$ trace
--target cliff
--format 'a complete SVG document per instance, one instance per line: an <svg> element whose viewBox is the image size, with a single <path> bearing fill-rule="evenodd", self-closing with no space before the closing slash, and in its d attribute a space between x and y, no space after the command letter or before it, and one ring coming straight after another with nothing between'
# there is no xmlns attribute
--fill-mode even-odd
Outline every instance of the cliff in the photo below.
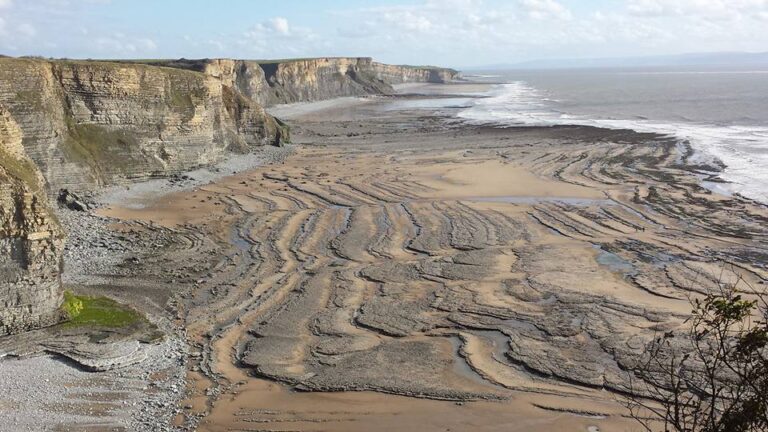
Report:
<svg viewBox="0 0 768 432"><path fill-rule="evenodd" d="M10 112L22 131L24 149L42 172L52 192L64 187L78 190L171 174L219 161L229 152L247 152L255 146L279 143L288 136L283 127L257 104L212 76L183 70L142 65L84 61L49 61L18 59L0 59L0 101Z"/></svg>
<svg viewBox="0 0 768 432"><path fill-rule="evenodd" d="M287 138L287 130L265 112L261 106L327 99L337 97L393 93L391 85L412 82L447 82L458 78L458 72L448 69L429 67L392 66L374 62L369 58L325 58L266 62L223 59L129 62L83 61L53 61L26 59L0 58L0 102L10 111L23 133L23 144L29 156L41 170L52 191L62 188L80 190L171 174L219 161L229 152L246 152L256 146L279 143Z"/></svg>
<svg viewBox="0 0 768 432"><path fill-rule="evenodd" d="M458 71L451 69L435 67L427 67L405 66L390 65L373 62L371 67L374 73L377 78L390 84L419 83L445 83L461 79Z"/></svg>
<svg viewBox="0 0 768 432"><path fill-rule="evenodd" d="M42 176L31 160L27 158L23 148L21 130L6 109L0 106L0 336L55 324L64 317L58 306L63 302L60 286L60 275L63 240L62 230L50 210L44 189Z"/></svg>
<svg viewBox="0 0 768 432"><path fill-rule="evenodd" d="M391 93L392 89L390 85L376 77L371 67L371 59L324 58L284 62L262 63L245 61L213 60L206 64L205 73L232 81L234 86L243 93L265 105L322 100L336 97ZM230 70L229 64L234 64Z"/></svg>
<svg viewBox="0 0 768 432"><path fill-rule="evenodd" d="M459 73L451 69L432 67L422 67L387 65L375 62L369 57L358 58L323 58L269 61L256 61L223 59L152 61L149 64L200 72L217 79L231 88L236 89L243 95L264 106L289 103L313 101L349 96L360 96L376 94L390 94L394 92L392 85L407 83L444 83L459 79Z"/></svg>
<svg viewBox="0 0 768 432"><path fill-rule="evenodd" d="M287 138L287 129L266 113L262 107L212 76L183 70L140 65L129 65L105 62L55 61L2 58L0 62L0 221L0 336L56 323L62 320L60 274L64 235L48 204L48 199L62 187L79 191L158 176L165 176L221 160L230 152L247 152L257 146L280 143Z"/></svg>

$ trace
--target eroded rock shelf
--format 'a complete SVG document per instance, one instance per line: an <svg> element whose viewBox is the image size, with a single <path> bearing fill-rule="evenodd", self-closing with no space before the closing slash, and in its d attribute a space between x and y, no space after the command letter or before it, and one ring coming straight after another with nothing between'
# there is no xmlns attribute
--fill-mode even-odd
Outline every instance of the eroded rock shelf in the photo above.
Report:
<svg viewBox="0 0 768 432"><path fill-rule="evenodd" d="M660 136L582 127L500 129L459 124L436 117L389 111L374 101L351 112L342 110L303 115L294 120L296 140L305 145L283 165L266 167L181 195L149 210L114 208L106 213L122 219L151 221L174 231L189 250L147 256L131 277L163 278L159 268L177 268L183 285L193 285L175 305L198 355L191 375L196 388L209 388L190 398L193 411L207 414L200 429L243 428L252 422L310 430L315 421L335 421L341 431L375 415L319 398L311 421L305 418L300 397L289 398L273 409L247 410L281 394L260 385L258 377L278 381L301 391L367 391L440 400L475 401L502 417L534 408L541 410L529 415L550 426L561 420L543 412L571 412L583 427L596 423L628 427L616 398L628 390L626 369L649 336L679 327L690 310L687 294L713 289L721 277L758 287L765 282L766 208L746 199L716 195L699 186L696 175L703 168L690 163L685 146ZM430 415L451 410L439 404ZM364 401L365 395L339 397Z"/></svg>

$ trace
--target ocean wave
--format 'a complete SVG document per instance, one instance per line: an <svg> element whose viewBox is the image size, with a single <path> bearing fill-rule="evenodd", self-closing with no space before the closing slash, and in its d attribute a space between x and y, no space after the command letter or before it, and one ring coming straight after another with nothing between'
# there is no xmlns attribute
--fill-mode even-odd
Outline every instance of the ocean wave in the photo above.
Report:
<svg viewBox="0 0 768 432"><path fill-rule="evenodd" d="M617 129L626 129L669 136L689 142L697 152L698 161L707 162L718 160L726 166L720 177L729 183L726 189L768 204L768 126L717 125L644 119L601 119L558 112L552 104L556 99L521 80L493 87L487 98L477 99L471 107L461 111L457 116L468 122L478 124L498 124L508 126L524 126L578 125Z"/></svg>

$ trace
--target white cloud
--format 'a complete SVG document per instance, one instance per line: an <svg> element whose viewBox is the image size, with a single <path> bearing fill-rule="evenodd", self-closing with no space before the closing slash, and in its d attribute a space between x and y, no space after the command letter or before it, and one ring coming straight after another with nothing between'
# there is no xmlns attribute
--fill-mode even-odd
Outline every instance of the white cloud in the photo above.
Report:
<svg viewBox="0 0 768 432"><path fill-rule="evenodd" d="M627 8L630 13L637 16L656 17L680 17L684 18L699 17L710 19L730 20L748 18L759 18L768 12L768 0L629 0Z"/></svg>
<svg viewBox="0 0 768 432"><path fill-rule="evenodd" d="M539 20L552 19L559 19L566 20L571 18L571 12L566 7L554 0L519 0L522 7L531 18Z"/></svg>
<svg viewBox="0 0 768 432"><path fill-rule="evenodd" d="M292 34L292 28L286 18L280 17L275 17L255 25L245 33L246 36L252 38L279 38L290 37Z"/></svg>
<svg viewBox="0 0 768 432"><path fill-rule="evenodd" d="M269 20L269 25L271 29L282 35L290 35L290 27L289 23L287 19L282 17L277 17Z"/></svg>
<svg viewBox="0 0 768 432"><path fill-rule="evenodd" d="M398 27L406 31L423 33L427 33L435 27L430 19L426 16L418 11L393 9L389 11L385 11L381 17L381 21L392 26Z"/></svg>
<svg viewBox="0 0 768 432"><path fill-rule="evenodd" d="M9 8L12 6L13 2L12 0L0 0L0 9L4 9Z"/></svg>
<svg viewBox="0 0 768 432"><path fill-rule="evenodd" d="M516 20L519 9L512 4L505 3L501 6L488 7L487 0L426 0L407 5L385 6L362 8L336 12L342 22L351 24L337 28L337 35L351 39L362 38L382 41L376 45L376 50L389 49L396 49L397 43L406 44L411 50L418 45L431 45L433 50L451 50L450 44L466 45L481 37L496 38L508 31Z"/></svg>
<svg viewBox="0 0 768 432"><path fill-rule="evenodd" d="M290 26L286 19L277 17L257 24L250 29L246 31L244 35L249 38L262 38L273 37L288 36L290 33Z"/></svg>
<svg viewBox="0 0 768 432"><path fill-rule="evenodd" d="M111 36L103 36L95 39L96 46L99 51L106 54L111 57L118 55L142 55L148 52L152 52L157 49L157 45L152 39L143 37L130 37L120 32L116 32Z"/></svg>
<svg viewBox="0 0 768 432"><path fill-rule="evenodd" d="M237 37L228 45L247 50L243 55L256 55L263 58L272 57L299 56L309 56L323 48L325 43L313 30L304 27L292 26L286 18L280 17L275 17L256 24ZM215 45L222 51L227 48L224 43Z"/></svg>

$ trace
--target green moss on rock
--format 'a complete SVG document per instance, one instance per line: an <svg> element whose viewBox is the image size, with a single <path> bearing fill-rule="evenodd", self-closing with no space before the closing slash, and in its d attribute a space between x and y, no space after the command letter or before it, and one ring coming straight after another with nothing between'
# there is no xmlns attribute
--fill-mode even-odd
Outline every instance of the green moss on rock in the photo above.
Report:
<svg viewBox="0 0 768 432"><path fill-rule="evenodd" d="M96 327L119 328L126 327L142 323L146 321L144 317L136 311L113 300L105 297L99 297L79 296L67 290L64 294L65 301L61 308L67 313L69 320L62 326L69 327Z"/></svg>

